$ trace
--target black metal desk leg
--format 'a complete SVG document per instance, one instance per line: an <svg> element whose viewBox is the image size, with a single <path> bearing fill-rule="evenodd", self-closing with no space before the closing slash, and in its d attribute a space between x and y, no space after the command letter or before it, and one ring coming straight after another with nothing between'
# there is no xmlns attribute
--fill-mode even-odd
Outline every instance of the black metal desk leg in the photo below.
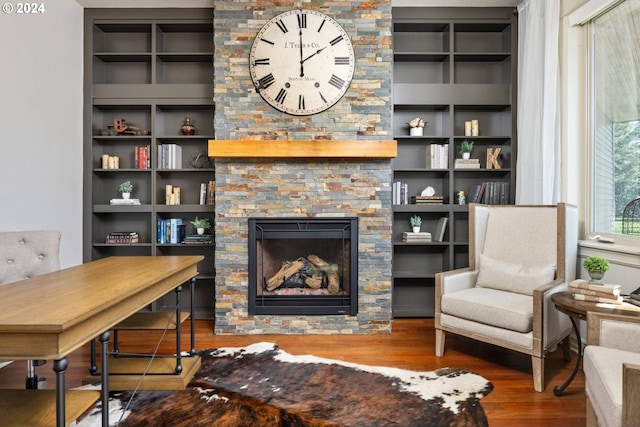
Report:
<svg viewBox="0 0 640 427"><path fill-rule="evenodd" d="M182 284L175 289L177 302L176 307L176 348L177 352L176 357L176 361L175 374L181 374L183 367L182 368L181 352L181 298Z"/></svg>
<svg viewBox="0 0 640 427"><path fill-rule="evenodd" d="M576 335L578 351L576 364L570 377L560 386L554 386L554 394L560 397L568 385L572 382L578 371L580 367L582 359L583 349L579 328L579 326L573 316L569 316L572 323L573 329Z"/></svg>
<svg viewBox="0 0 640 427"><path fill-rule="evenodd" d="M97 373L96 358L95 340L93 338L90 343L90 367L89 371L91 375L95 375Z"/></svg>
<svg viewBox="0 0 640 427"><path fill-rule="evenodd" d="M56 423L57 427L66 427L65 387L65 374L68 364L67 357L53 361L53 369L56 375Z"/></svg>
<svg viewBox="0 0 640 427"><path fill-rule="evenodd" d="M109 398L108 375L108 343L110 335L110 331L106 331L99 336L100 344L101 369L102 395L101 394L102 402L102 427L109 427Z"/></svg>
<svg viewBox="0 0 640 427"><path fill-rule="evenodd" d="M190 281L190 324L191 328L190 333L191 346L190 353L192 356L196 354L195 343L195 314L194 310L195 304L195 295L194 297L195 291L196 279L194 276Z"/></svg>

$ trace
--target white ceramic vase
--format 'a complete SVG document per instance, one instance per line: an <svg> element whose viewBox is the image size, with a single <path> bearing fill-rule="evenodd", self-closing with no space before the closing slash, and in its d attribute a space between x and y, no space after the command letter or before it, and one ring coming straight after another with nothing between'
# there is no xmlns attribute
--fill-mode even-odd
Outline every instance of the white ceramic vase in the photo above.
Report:
<svg viewBox="0 0 640 427"><path fill-rule="evenodd" d="M420 231L420 226L413 226L412 229L414 233L419 233Z"/></svg>
<svg viewBox="0 0 640 427"><path fill-rule="evenodd" d="M464 153L462 153L462 158L466 160L468 160L470 157L470 153L466 152Z"/></svg>
<svg viewBox="0 0 640 427"><path fill-rule="evenodd" d="M130 197L130 193L127 193L123 192L122 194L122 198L125 199L129 199Z"/></svg>
<svg viewBox="0 0 640 427"><path fill-rule="evenodd" d="M412 127L414 128L410 128L410 136L423 136L423 132L424 128L422 127Z"/></svg>

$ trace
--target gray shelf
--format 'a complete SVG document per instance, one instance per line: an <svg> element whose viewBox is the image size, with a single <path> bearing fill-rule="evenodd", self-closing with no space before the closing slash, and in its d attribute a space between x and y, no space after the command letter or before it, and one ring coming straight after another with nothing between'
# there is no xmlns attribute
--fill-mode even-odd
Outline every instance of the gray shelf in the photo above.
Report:
<svg viewBox="0 0 640 427"><path fill-rule="evenodd" d="M393 160L394 180L407 183L410 196L418 195L428 185L445 198L442 205L393 205L393 312L395 317L431 317L434 313L435 273L468 266L468 205L457 205L457 193L460 189L467 193L471 185L487 182L507 182L510 190L509 203L514 202L517 143L516 137L517 35L517 19L510 8L413 8L393 8L394 47L393 116L393 134L398 143L398 157ZM443 242L402 242L402 232L410 231L409 217L420 214L423 221L421 230L435 234L435 227L440 217L448 217L448 223ZM459 157L459 145L465 138L475 142L472 157L480 160L481 169L455 169L454 159ZM431 169L427 161L431 144L447 145L448 163L444 169ZM407 123L417 116L428 122L422 137L409 137ZM501 148L501 169L486 169L487 148ZM475 137L465 136L465 121L480 120L480 135Z"/></svg>
<svg viewBox="0 0 640 427"><path fill-rule="evenodd" d="M204 255L205 259L198 266L195 313L197 317L213 318L215 270L213 266L215 244L203 245L157 244L157 224L159 219L182 218L188 234L196 233L189 222L197 216L214 220L214 205L199 205L200 185L216 178L213 167L194 167L191 158L199 153L206 153L209 139L214 139L213 116L213 9L87 9L85 15L85 81L84 144L83 259L87 261L115 255ZM158 144L177 144L183 147L183 162L179 169L159 169L157 164ZM117 191L118 184L128 179L134 184L133 198L141 199L142 204L134 206L111 206L109 199L120 197ZM103 131L117 117L149 134L116 136L103 135ZM129 245L103 244L108 232L132 230L139 233L140 243ZM165 206L164 191L167 184L181 187L181 205ZM136 168L135 148L139 146L148 146L150 158L149 168ZM116 155L120 158L120 169L102 169L102 154ZM180 127L188 114L197 128L196 136L181 135ZM152 310L163 311L172 306L174 295L168 295L153 304Z"/></svg>

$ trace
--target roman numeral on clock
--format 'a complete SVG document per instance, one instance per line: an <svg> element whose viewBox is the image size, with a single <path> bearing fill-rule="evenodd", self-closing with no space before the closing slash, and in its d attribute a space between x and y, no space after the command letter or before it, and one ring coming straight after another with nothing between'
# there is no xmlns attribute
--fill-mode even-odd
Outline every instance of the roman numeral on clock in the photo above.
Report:
<svg viewBox="0 0 640 427"><path fill-rule="evenodd" d="M329 82L330 84L338 89L341 89L345 83L345 81L333 74L329 80Z"/></svg>
<svg viewBox="0 0 640 427"><path fill-rule="evenodd" d="M305 102L304 97L303 95L299 95L298 109L305 109Z"/></svg>
<svg viewBox="0 0 640 427"><path fill-rule="evenodd" d="M282 104L283 102L284 104L285 97L286 99L287 91L284 89L280 89L279 93L278 94L275 99L278 102Z"/></svg>
<svg viewBox="0 0 640 427"><path fill-rule="evenodd" d="M279 20L277 21L276 22L277 26L280 28L283 33L287 33L288 31L287 27L285 25L282 21L283 20Z"/></svg>
<svg viewBox="0 0 640 427"><path fill-rule="evenodd" d="M256 59L254 62L254 64L255 66L260 65L269 65L270 63L270 59L268 58L262 58L260 59Z"/></svg>
<svg viewBox="0 0 640 427"><path fill-rule="evenodd" d="M348 65L350 62L349 57L335 57L335 65Z"/></svg>
<svg viewBox="0 0 640 427"><path fill-rule="evenodd" d="M320 32L324 25L326 21L327 20L323 20L317 30L317 32Z"/></svg>
<svg viewBox="0 0 640 427"><path fill-rule="evenodd" d="M305 14L299 14L298 16L297 14L298 27L301 29L306 29L307 27L307 15Z"/></svg>
<svg viewBox="0 0 640 427"><path fill-rule="evenodd" d="M343 36L341 35L337 37L330 41L330 44L333 46L337 44L338 43L343 40Z"/></svg>
<svg viewBox="0 0 640 427"><path fill-rule="evenodd" d="M270 73L263 77L258 80L258 84L257 89L259 90L268 88L271 85L275 82L275 80L274 76Z"/></svg>
<svg viewBox="0 0 640 427"><path fill-rule="evenodd" d="M261 41L273 46L274 44L273 42L267 39L262 38L260 39Z"/></svg>

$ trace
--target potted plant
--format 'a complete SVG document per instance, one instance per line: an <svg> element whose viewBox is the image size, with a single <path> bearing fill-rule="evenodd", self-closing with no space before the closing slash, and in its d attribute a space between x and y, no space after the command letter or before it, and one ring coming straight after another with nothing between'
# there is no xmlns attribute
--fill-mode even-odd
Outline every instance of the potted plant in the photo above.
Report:
<svg viewBox="0 0 640 427"><path fill-rule="evenodd" d="M130 195L133 190L134 187L129 180L127 180L119 185L119 191L122 195L123 199L129 199Z"/></svg>
<svg viewBox="0 0 640 427"><path fill-rule="evenodd" d="M588 256L583 263L584 268L588 273L591 278L591 283L601 284L605 272L609 270L610 266L608 261L605 258L597 256Z"/></svg>
<svg viewBox="0 0 640 427"><path fill-rule="evenodd" d="M415 233L419 233L422 221L421 217L417 215L415 215L410 218L410 223L412 227L413 232Z"/></svg>
<svg viewBox="0 0 640 427"><path fill-rule="evenodd" d="M410 130L410 135L413 136L422 136L423 134L424 127L426 126L427 122L425 122L422 118L418 117L416 117L408 123Z"/></svg>
<svg viewBox="0 0 640 427"><path fill-rule="evenodd" d="M211 228L210 220L207 218L200 218L196 217L192 222L191 220L191 224L193 224L196 229L197 233L200 235L204 234L205 230Z"/></svg>
<svg viewBox="0 0 640 427"><path fill-rule="evenodd" d="M465 139L465 140L462 141L460 148L460 155L461 153L463 159L469 159L473 146L474 143Z"/></svg>

